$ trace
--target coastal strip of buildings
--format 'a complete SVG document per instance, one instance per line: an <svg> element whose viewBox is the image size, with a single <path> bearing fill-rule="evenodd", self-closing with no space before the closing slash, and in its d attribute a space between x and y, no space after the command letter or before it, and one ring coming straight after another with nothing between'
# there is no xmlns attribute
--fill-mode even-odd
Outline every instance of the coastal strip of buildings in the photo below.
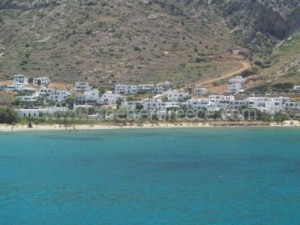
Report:
<svg viewBox="0 0 300 225"><path fill-rule="evenodd" d="M20 117L41 117L61 112L73 111L79 108L86 108L101 107L126 110L146 110L154 113L165 112L171 109L186 109L203 110L211 112L226 110L237 110L243 108L257 109L259 111L273 115L277 113L291 110L300 111L300 102L294 101L289 97L275 96L242 96L236 97L239 93L243 92L244 78L240 76L233 77L228 82L228 89L224 95L217 95L211 94L205 87L197 87L190 91L178 90L172 88L172 83L168 81L156 84L139 84L135 85L123 84L117 84L113 90L106 91L102 93L97 89L93 88L88 82L79 81L74 83L74 88L68 90L64 89L60 89L50 88L51 80L47 77L41 77L33 78L31 83L26 75L18 74L13 77L11 84L7 85L0 85L0 92L11 92L15 93L15 102L19 103L14 107ZM297 93L300 92L300 86L295 86L293 91ZM152 97L145 98L145 94Z"/></svg>

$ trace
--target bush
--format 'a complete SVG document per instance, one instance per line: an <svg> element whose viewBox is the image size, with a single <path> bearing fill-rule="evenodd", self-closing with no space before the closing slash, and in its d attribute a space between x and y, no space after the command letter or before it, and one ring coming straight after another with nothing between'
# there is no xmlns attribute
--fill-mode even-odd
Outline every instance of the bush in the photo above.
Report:
<svg viewBox="0 0 300 225"><path fill-rule="evenodd" d="M136 51L141 51L141 48L137 46L135 46L132 48Z"/></svg>
<svg viewBox="0 0 300 225"><path fill-rule="evenodd" d="M8 107L0 107L0 123L3 123L12 124L16 122L17 122L17 113L12 109Z"/></svg>

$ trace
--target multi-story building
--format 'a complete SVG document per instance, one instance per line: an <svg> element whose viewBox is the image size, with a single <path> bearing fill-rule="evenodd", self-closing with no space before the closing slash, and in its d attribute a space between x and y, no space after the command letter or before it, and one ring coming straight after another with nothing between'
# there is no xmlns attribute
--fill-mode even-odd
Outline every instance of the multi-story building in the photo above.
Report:
<svg viewBox="0 0 300 225"><path fill-rule="evenodd" d="M168 101L174 102L183 101L190 95L187 92L175 91L168 94Z"/></svg>
<svg viewBox="0 0 300 225"><path fill-rule="evenodd" d="M37 77L39 78L34 78L33 81L33 85L36 86L48 86L50 83L51 82L49 78L47 77Z"/></svg>
<svg viewBox="0 0 300 225"><path fill-rule="evenodd" d="M208 94L208 89L204 88L195 88L193 94L196 96L203 96Z"/></svg>
<svg viewBox="0 0 300 225"><path fill-rule="evenodd" d="M245 83L245 79L241 76L237 76L229 80L228 84L228 88L227 93L233 93L233 94L241 92L244 84Z"/></svg>
<svg viewBox="0 0 300 225"><path fill-rule="evenodd" d="M14 74L13 80L13 84L24 84L24 85L28 84L28 79L25 75L19 74L15 75Z"/></svg>
<svg viewBox="0 0 300 225"><path fill-rule="evenodd" d="M90 91L92 89L88 82L75 82L75 90L78 91L84 92L85 91Z"/></svg>

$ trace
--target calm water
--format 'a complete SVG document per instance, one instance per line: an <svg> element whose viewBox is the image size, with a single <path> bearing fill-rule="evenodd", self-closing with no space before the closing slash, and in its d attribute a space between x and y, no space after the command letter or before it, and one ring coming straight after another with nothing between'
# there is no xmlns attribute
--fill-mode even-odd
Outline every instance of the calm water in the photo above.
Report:
<svg viewBox="0 0 300 225"><path fill-rule="evenodd" d="M7 225L158 225L252 225L256 224L267 225L300 225L300 130L286 129L194 129L163 130L82 131L76 132L0 133L0 225Z"/></svg>

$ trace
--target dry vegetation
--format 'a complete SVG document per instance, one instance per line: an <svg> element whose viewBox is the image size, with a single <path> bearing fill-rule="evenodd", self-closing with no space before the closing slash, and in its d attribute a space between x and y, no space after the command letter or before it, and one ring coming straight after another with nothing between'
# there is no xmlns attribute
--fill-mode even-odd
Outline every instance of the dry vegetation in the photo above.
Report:
<svg viewBox="0 0 300 225"><path fill-rule="evenodd" d="M181 5L175 1L170 0L168 4L140 1L110 0L61 0L37 9L25 10L1 10L2 23L0 31L1 42L0 77L5 78L17 73L23 73L32 76L48 76L55 81L64 82L72 82L76 80L89 80L95 87L123 81L127 83L156 82L163 80L171 80L177 85L193 82L220 75L224 72L230 71L236 67L236 63L230 63L231 57L228 53L229 49L235 46L228 29L224 25L221 18L205 6ZM179 6L175 11L169 6ZM217 54L219 57L210 57Z"/></svg>

